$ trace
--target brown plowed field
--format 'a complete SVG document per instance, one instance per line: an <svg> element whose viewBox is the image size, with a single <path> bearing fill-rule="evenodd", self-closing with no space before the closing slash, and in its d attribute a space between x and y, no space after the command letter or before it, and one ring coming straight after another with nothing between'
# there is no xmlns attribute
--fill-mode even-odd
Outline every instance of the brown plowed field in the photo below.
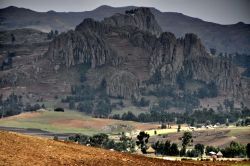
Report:
<svg viewBox="0 0 250 166"><path fill-rule="evenodd" d="M227 162L221 163L223 162L203 162L187 161L183 162L179 161L169 161L158 159L150 158L142 156L124 153L114 152L107 150L79 145L72 143L68 143L55 141L47 139L24 135L10 132L6 132L0 131L0 165L18 165L33 166L37 165L41 166L45 165L47 166L51 165L55 166L60 165L83 165L106 166L112 166L131 165L135 166L139 165L144 166L149 166L153 165L158 166L172 166L207 165L207 166L214 165L230 165L234 163Z"/></svg>

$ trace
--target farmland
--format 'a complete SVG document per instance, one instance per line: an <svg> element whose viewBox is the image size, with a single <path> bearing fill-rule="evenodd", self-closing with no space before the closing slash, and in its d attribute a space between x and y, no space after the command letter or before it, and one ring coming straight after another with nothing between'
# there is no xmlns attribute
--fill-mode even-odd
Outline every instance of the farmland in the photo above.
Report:
<svg viewBox="0 0 250 166"><path fill-rule="evenodd" d="M186 166L193 165L191 166L206 165L208 166L213 165L245 165L250 164L246 161L236 162L231 162L227 161L223 162L195 161L170 161L136 155L124 153L114 152L107 150L96 148L79 145L71 143L62 142L50 140L45 138L41 138L19 134L8 132L4 132L0 131L0 143L1 147L0 152L0 165L25 165L27 166L40 165L95 165L100 166L111 165L160 165L171 166L173 165L177 166L188 165Z"/></svg>
<svg viewBox="0 0 250 166"><path fill-rule="evenodd" d="M39 129L55 133L81 133L87 135L91 135L102 132L107 133L113 133L130 130L145 130L153 128L157 128L158 124L132 122L133 121L122 121L118 120L108 119L93 118L82 113L73 111L58 112L48 111L39 111L37 112L23 113L19 115L14 116L5 118L0 120L0 126L7 127L23 128L30 129ZM113 126L119 126L114 130L112 130Z"/></svg>

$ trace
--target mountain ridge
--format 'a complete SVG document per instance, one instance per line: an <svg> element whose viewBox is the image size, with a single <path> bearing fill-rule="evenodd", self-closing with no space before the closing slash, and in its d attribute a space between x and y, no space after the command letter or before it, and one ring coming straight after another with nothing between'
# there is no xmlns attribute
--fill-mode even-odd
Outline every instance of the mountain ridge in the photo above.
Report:
<svg viewBox="0 0 250 166"><path fill-rule="evenodd" d="M207 22L198 18L191 17L180 13L170 12L162 12L152 7L151 9L163 31L169 31L173 33L178 37L184 36L187 33L195 33L201 38L207 49L214 48L218 50L218 53L222 52L233 53L237 52L240 53L250 53L250 43L248 39L250 38L250 24L239 23L227 25L223 25L215 23ZM0 24L0 30L15 28L19 28L28 27L37 29L48 32L52 29L56 29L60 31L66 31L73 28L77 25L85 18L92 18L99 21L103 20L105 17L109 17L116 13L123 13L127 10L137 8L133 6L115 8L110 6L101 6L91 11L79 12L37 12L27 9L31 15L23 17L22 14L16 16L12 16L15 12L26 9L13 7L8 8L0 9L0 17L1 15Z"/></svg>

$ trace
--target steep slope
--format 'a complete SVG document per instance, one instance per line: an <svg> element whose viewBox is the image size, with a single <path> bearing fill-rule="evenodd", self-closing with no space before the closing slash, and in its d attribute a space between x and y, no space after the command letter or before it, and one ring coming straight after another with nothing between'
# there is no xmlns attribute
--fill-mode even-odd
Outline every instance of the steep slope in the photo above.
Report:
<svg viewBox="0 0 250 166"><path fill-rule="evenodd" d="M184 36L187 33L193 33L198 35L201 39L207 49L216 48L218 53L221 52L225 52L232 53L236 52L243 53L250 53L250 46L249 42L250 34L250 25L241 22L236 24L228 25L222 25L204 21L200 19L187 16L180 13L168 12L161 12L157 9L151 8L152 12L155 16L155 17L163 31L169 31L173 33L178 37ZM0 9L0 29L4 30L8 29L29 27L45 31L49 31L51 29L57 29L60 31L64 31L72 29L86 18L92 18L99 21L111 16L117 13L123 13L127 10L137 8L133 6L116 8L108 6L101 6L91 11L79 12L56 12L52 11L46 12L37 12L30 10L22 8L10 7L4 9Z"/></svg>

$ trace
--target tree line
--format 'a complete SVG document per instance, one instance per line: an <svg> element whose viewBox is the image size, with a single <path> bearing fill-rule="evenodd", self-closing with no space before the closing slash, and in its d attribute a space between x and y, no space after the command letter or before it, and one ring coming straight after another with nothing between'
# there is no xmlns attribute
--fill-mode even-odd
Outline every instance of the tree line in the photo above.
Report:
<svg viewBox="0 0 250 166"><path fill-rule="evenodd" d="M175 123L180 124L186 123L191 125L192 126L198 126L198 124L214 124L218 123L223 124L237 122L241 118L239 126L240 125L246 126L250 124L250 120L246 117L250 117L250 109L246 107L242 108L241 110L221 111L216 111L211 108L210 109L204 108L201 110L198 109L190 112L178 113L170 113L163 111L158 107L152 107L149 112L145 113L141 113L137 116L135 115L130 111L121 115L117 114L109 117L111 118L121 120L128 120L142 122L161 122L159 123L171 122Z"/></svg>

